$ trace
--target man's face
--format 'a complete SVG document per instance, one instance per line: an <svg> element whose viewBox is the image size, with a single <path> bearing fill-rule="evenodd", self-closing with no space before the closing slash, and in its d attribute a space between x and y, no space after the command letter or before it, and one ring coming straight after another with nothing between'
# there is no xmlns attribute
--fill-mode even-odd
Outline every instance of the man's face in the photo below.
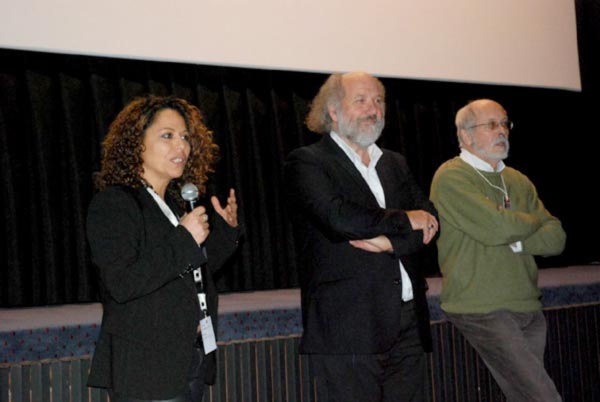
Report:
<svg viewBox="0 0 600 402"><path fill-rule="evenodd" d="M344 76L342 82L345 94L340 106L332 115L336 132L361 147L366 148L377 140L381 134L385 124L385 102L383 90L376 79L364 73L357 73Z"/></svg>
<svg viewBox="0 0 600 402"><path fill-rule="evenodd" d="M508 120L506 112L499 103L487 101L476 106L476 114L477 118L473 128L469 130L467 144L467 149L494 167L496 166L498 162L507 158L509 150L509 131L503 124L493 124L493 122L498 123L506 122ZM497 126L492 129L487 123L492 123L491 126Z"/></svg>

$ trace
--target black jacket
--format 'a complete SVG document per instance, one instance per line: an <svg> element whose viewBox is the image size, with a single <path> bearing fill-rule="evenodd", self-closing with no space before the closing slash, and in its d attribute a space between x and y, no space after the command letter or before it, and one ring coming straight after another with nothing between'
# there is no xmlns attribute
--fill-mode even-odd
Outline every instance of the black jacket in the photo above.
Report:
<svg viewBox="0 0 600 402"><path fill-rule="evenodd" d="M166 399L184 391L186 387L200 313L196 287L188 266L197 267L206 264L204 272L209 312L217 332L217 293L211 274L235 251L238 231L230 227L217 215L206 243L207 259L189 232L182 226L174 227L144 187L135 189L123 186L112 186L95 195L89 207L87 223L87 231L93 262L99 269L103 294L103 319L88 381L89 386L111 388L122 394L143 399ZM167 198L167 203L176 214L181 214L179 208ZM214 377L214 352L208 356L211 362ZM208 383L214 378L207 378Z"/></svg>
<svg viewBox="0 0 600 402"><path fill-rule="evenodd" d="M295 150L288 156L285 167L285 180L290 209L292 213L299 260L298 267L301 285L303 322L304 330L301 345L302 353L333 354L363 354L380 353L389 350L400 331L401 281L398 259L402 262L411 279L416 303L420 337L425 351L432 349L428 309L425 294L427 285L420 268L417 252L424 247L422 232L412 230L406 211L421 209L437 215L433 205L418 187L410 172L404 157L397 153L385 150L376 167L385 194L386 209L380 208L368 185L347 156L327 134L315 144ZM385 234L392 242L395 254L367 252L351 246L348 240L373 238Z"/></svg>

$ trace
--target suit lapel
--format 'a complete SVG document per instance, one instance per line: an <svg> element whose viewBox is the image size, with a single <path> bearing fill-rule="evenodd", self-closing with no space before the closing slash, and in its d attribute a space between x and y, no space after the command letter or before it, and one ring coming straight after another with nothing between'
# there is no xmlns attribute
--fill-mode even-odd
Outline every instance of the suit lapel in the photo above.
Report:
<svg viewBox="0 0 600 402"><path fill-rule="evenodd" d="M387 208L402 209L410 209L417 204L421 204L416 200L420 193L413 193L413 191L419 191L411 184L409 169L404 158L395 155L391 152L384 152L377 167L378 174L385 192L386 204Z"/></svg>
<svg viewBox="0 0 600 402"><path fill-rule="evenodd" d="M356 186L355 189L349 189L349 191L355 191L356 189L370 198L375 205L378 205L377 201L366 182L347 155L345 153L334 141L327 133L319 143L322 149L327 155L327 159L331 161L334 169L336 170L338 176L349 176Z"/></svg>
<svg viewBox="0 0 600 402"><path fill-rule="evenodd" d="M157 203L144 187L138 188L137 196L140 202L145 205L146 214L148 215L147 224L148 225L147 230L155 231L158 233L163 233L172 229L173 225L169 219L165 215ZM181 211L174 201L170 199L169 193L166 194L166 203L177 216L181 216ZM185 280L184 282L188 288L192 289L196 292L195 284L193 280ZM185 268L187 267L182 267L182 272Z"/></svg>
<svg viewBox="0 0 600 402"><path fill-rule="evenodd" d="M398 192L399 186L397 180L397 167L393 166L392 162L385 150L376 167L376 169L385 195L386 207L389 208L397 208L398 202L400 195Z"/></svg>

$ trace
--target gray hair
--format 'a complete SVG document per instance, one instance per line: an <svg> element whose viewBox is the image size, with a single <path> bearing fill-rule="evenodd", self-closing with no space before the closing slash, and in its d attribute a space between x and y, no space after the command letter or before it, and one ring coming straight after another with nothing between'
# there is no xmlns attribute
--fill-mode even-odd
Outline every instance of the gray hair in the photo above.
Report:
<svg viewBox="0 0 600 402"><path fill-rule="evenodd" d="M344 94L344 89L342 83L342 74L336 73L328 77L311 103L309 112L305 120L307 127L313 132L322 134L329 133L332 128L332 121L328 108L332 106L339 110Z"/></svg>
<svg viewBox="0 0 600 402"><path fill-rule="evenodd" d="M457 129L456 133L460 147L464 146L462 139L460 135L460 130L466 130L470 131L469 128L473 126L476 122L477 116L475 111L474 104L482 101L486 101L489 99L478 99L476 100L470 101L456 113L455 121L456 129Z"/></svg>

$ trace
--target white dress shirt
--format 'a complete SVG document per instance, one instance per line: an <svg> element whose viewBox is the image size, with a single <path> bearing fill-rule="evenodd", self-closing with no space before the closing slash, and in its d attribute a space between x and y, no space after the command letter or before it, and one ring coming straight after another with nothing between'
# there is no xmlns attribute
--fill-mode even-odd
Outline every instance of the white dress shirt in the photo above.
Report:
<svg viewBox="0 0 600 402"><path fill-rule="evenodd" d="M363 163L360 156L336 133L333 130L330 135L337 145L341 148L351 161L366 182L376 199L381 208L385 208L385 194L376 170L376 166L383 153L379 147L375 144L371 144L367 149L370 161L368 167ZM408 275L400 260L399 265L402 282L402 301L409 301L413 299L413 291L412 284Z"/></svg>

